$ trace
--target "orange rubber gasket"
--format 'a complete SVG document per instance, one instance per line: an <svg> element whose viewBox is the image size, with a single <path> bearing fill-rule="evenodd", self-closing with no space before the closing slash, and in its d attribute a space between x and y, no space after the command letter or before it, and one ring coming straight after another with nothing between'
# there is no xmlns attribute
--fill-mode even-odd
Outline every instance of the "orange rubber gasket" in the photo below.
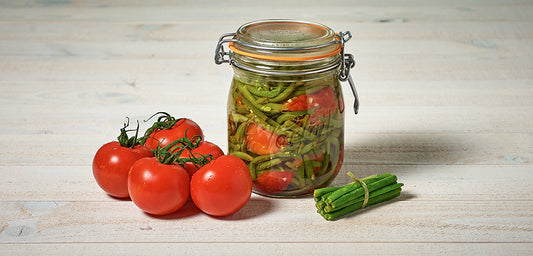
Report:
<svg viewBox="0 0 533 256"><path fill-rule="evenodd" d="M334 51L330 52L329 53L317 56L301 57L291 57L271 56L265 55L252 53L244 51L238 49L234 46L234 42L229 42L228 46L229 46L230 50L238 54L259 59L278 61L298 61L315 60L330 57L340 53L342 50L341 44L339 43L338 47L339 48Z"/></svg>

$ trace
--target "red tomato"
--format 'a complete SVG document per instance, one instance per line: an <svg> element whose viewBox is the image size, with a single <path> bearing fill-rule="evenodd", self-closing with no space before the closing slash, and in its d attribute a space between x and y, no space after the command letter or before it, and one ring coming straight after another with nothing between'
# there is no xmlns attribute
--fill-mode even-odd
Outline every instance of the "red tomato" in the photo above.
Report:
<svg viewBox="0 0 533 256"><path fill-rule="evenodd" d="M183 206L187 201L189 197L190 179L188 174L183 167L177 164L166 165L161 163L154 157L150 158L143 158L134 163L130 170L128 178L128 189L132 200L139 208L148 213L156 215L163 215L175 212Z"/></svg>
<svg viewBox="0 0 533 256"><path fill-rule="evenodd" d="M280 152L282 146L287 145L286 137L271 132L254 123L253 123L248 126L246 134L246 143L248 150L252 152L257 154L262 155L274 154Z"/></svg>
<svg viewBox="0 0 533 256"><path fill-rule="evenodd" d="M335 91L331 87L326 87L315 93L311 94L303 94L289 100L286 104L287 109L290 111L304 111L310 109L315 109L310 121L315 123L319 117L326 117L334 113L338 105L339 105Z"/></svg>
<svg viewBox="0 0 533 256"><path fill-rule="evenodd" d="M192 149L188 149L184 150L180 156L180 157L185 158L189 158L191 153L193 155L198 154L205 155L210 154L213 156L213 160L216 159L221 156L225 154L224 153L216 144L206 141L201 141L196 148ZM195 167L193 163L187 162L184 167L191 177L197 170L199 169Z"/></svg>
<svg viewBox="0 0 533 256"><path fill-rule="evenodd" d="M252 189L252 178L249 170L247 166L240 158L230 155L224 155L209 163L201 168L192 176L191 183L191 198L198 208L209 215L218 216L225 216L233 214L243 207L250 200Z"/></svg>
<svg viewBox="0 0 533 256"><path fill-rule="evenodd" d="M337 162L336 168L333 173L333 177L336 176L343 164L344 156L344 149L343 145L340 149L339 156L339 158Z"/></svg>
<svg viewBox="0 0 533 256"><path fill-rule="evenodd" d="M103 145L95 154L92 165L94 178L102 189L110 195L119 198L125 198L129 197L127 185L127 179L130 168L136 161L142 158L153 156L153 153L146 147L138 145L133 148L120 146L119 142L114 141Z"/></svg>
<svg viewBox="0 0 533 256"><path fill-rule="evenodd" d="M255 181L254 187L257 192L272 195L279 193L286 190L294 175L294 173L289 171L265 171L260 174Z"/></svg>
<svg viewBox="0 0 533 256"><path fill-rule="evenodd" d="M177 121L176 124L169 129L158 129L152 132L146 140L144 145L150 149L156 149L159 143L160 143L161 148L185 136L185 132L187 134L187 138L191 139L195 136L201 136L203 139L203 133L201 129L198 124L191 120L186 118L182 118Z"/></svg>

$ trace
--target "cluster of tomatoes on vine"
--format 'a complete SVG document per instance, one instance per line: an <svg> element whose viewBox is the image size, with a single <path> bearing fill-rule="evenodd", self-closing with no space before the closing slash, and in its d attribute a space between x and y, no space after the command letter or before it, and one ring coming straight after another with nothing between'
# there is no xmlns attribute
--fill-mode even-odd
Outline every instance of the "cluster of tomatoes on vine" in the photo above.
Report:
<svg viewBox="0 0 533 256"><path fill-rule="evenodd" d="M214 216L225 216L233 214L239 210L249 201L252 190L252 179L248 167L240 158L230 155L225 155L221 149L213 143L204 140L203 132L199 125L190 119L184 118L177 119L164 112L159 112L147 120L160 115L151 127L147 129L142 137L138 137L139 129L139 123L136 129L127 130L130 119L120 130L119 140L104 144L95 154L92 165L94 178L100 187L111 196L118 198L130 198L141 210L154 215L166 215L177 211L191 198L194 203L201 211ZM136 135L129 137L127 133L134 131Z"/></svg>

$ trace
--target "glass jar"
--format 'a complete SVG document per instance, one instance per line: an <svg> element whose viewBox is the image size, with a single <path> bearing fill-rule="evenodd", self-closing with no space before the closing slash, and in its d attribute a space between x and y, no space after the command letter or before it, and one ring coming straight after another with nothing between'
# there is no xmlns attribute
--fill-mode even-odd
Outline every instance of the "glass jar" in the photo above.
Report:
<svg viewBox="0 0 533 256"><path fill-rule="evenodd" d="M235 33L225 34L220 38L216 51L215 60L217 64L230 63L234 72L228 99L228 153L237 156L247 163L253 179L253 189L255 193L273 197L293 197L306 195L312 193L314 189L328 186L340 170L343 161L344 149L344 102L339 80L349 80L355 96L354 110L357 114L358 98L348 72L354 63L352 54L344 54L344 43L352 37L349 32L336 34L333 30L323 25L311 22L288 20L261 20L242 25ZM229 51L224 51L224 43L228 43Z"/></svg>

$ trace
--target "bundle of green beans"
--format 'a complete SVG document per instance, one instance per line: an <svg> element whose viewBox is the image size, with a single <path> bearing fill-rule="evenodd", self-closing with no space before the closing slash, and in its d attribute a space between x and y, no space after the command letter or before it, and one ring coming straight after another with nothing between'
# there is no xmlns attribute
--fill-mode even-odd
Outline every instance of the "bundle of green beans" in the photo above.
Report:
<svg viewBox="0 0 533 256"><path fill-rule="evenodd" d="M351 173L347 173L356 181L343 186L322 188L314 190L314 197L316 204L317 212L327 220L333 220L364 207L367 206L380 203L394 198L400 195L403 183L397 183L397 177L389 173L378 175L374 175L358 180Z"/></svg>

